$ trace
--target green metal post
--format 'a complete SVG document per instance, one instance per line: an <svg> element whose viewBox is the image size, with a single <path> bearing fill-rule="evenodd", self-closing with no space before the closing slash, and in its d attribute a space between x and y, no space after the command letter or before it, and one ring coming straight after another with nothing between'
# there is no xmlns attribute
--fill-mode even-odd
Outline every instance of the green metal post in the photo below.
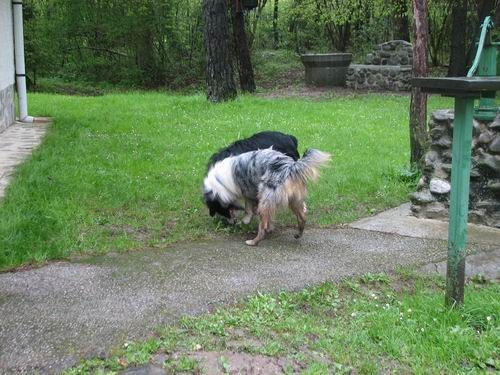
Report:
<svg viewBox="0 0 500 375"><path fill-rule="evenodd" d="M453 129L452 160L452 165L449 226L446 292L445 303L450 306L457 306L463 303L464 293L465 265L465 248L467 237L468 210L472 136L474 99L467 97L455 97L455 117Z"/></svg>

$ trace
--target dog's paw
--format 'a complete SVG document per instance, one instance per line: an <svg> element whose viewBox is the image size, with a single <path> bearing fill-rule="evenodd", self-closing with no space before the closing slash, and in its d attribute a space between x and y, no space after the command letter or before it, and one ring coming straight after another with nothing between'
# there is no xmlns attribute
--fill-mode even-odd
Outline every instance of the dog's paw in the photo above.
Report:
<svg viewBox="0 0 500 375"><path fill-rule="evenodd" d="M258 244L253 240L248 240L244 243L247 243L245 244L251 246L255 246Z"/></svg>

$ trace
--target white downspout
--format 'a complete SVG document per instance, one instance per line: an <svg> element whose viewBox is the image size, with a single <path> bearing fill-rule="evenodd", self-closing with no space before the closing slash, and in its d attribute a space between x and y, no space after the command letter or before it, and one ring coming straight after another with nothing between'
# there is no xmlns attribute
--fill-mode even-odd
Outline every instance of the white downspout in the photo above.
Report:
<svg viewBox="0 0 500 375"><path fill-rule="evenodd" d="M14 35L15 53L15 66L17 87L19 107L19 121L30 123L34 121L34 117L28 116L26 83L25 65L24 46L23 23L23 5L22 0L12 1L13 11Z"/></svg>

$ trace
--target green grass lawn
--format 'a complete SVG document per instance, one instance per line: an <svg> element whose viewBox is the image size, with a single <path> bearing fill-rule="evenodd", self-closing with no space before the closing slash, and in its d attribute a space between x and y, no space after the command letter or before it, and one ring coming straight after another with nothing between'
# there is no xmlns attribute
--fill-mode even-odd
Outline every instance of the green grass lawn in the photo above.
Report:
<svg viewBox="0 0 500 375"><path fill-rule="evenodd" d="M500 371L500 328L498 320L500 308L500 284L492 282L480 283L469 282L466 287L465 308L448 310L443 307L444 280L436 277L421 277L408 270L400 270L394 275L368 274L357 280L346 280L338 284L328 283L293 293L257 294L235 305L218 309L212 314L183 319L177 324L161 328L154 337L142 342L126 343L106 360L91 359L68 371L70 375L93 373L99 374L116 373L128 367L140 366L151 362L166 369L168 373L202 373L204 358L216 358L206 373L228 373L236 370L235 361L242 362L242 357L248 366L265 363L264 373L271 372L273 364L280 364L286 373L321 374L378 374L385 373L408 374L470 374Z"/></svg>
<svg viewBox="0 0 500 375"><path fill-rule="evenodd" d="M355 96L338 96L318 101L294 99L267 99L255 97L241 97L233 102L216 105L208 104L203 95L180 96L163 93L136 92L127 94L112 94L95 97L82 97L41 94L30 95L30 112L35 115L53 116L54 120L42 146L18 170L5 198L0 204L0 270L67 257L71 255L125 250L148 246L164 246L175 241L193 239L228 230L210 219L201 201L201 185L208 157L217 149L235 140L262 130L279 130L297 135L301 152L311 146L334 154L331 168L326 169L318 184L310 187L308 220L311 225L327 225L347 222L405 201L411 188L405 173L408 169L408 116L409 96L372 94ZM430 109L451 107L451 101L437 97L430 99ZM285 215L284 223L294 223L290 215ZM253 231L255 225L242 230Z"/></svg>

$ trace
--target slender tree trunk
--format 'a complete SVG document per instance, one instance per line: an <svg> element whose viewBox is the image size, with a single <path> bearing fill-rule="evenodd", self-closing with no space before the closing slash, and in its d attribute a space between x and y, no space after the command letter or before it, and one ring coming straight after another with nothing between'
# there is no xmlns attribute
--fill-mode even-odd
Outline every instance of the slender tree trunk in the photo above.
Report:
<svg viewBox="0 0 500 375"><path fill-rule="evenodd" d="M407 0L395 0L398 7L398 11L394 18L396 29L396 39L408 41L410 40L409 29L408 11L407 6Z"/></svg>
<svg viewBox="0 0 500 375"><path fill-rule="evenodd" d="M465 27L467 19L467 0L454 0L452 12L452 29L451 42L450 59L448 72L448 76L465 76L466 70L466 27Z"/></svg>
<svg viewBox="0 0 500 375"><path fill-rule="evenodd" d="M411 155L410 160L412 164L419 164L425 152L427 141L427 95L421 92L420 88L413 87L411 93L410 116L410 139ZM428 38L428 5L427 0L412 0L413 12L413 75L416 77L426 77L428 73L427 48Z"/></svg>
<svg viewBox="0 0 500 375"><path fill-rule="evenodd" d="M219 102L234 99L237 95L236 87L234 81L229 42L229 38L226 0L203 0L204 35L206 64L206 73L207 97L210 102Z"/></svg>
<svg viewBox="0 0 500 375"><path fill-rule="evenodd" d="M279 43L278 19L279 11L279 0L274 0L273 21L273 45L274 49L278 49Z"/></svg>
<svg viewBox="0 0 500 375"><path fill-rule="evenodd" d="M259 0L258 5L258 6L255 11L255 16L251 25L251 32L248 39L248 44L250 49L252 49L255 39L257 31L258 24L264 8L267 3L268 0Z"/></svg>
<svg viewBox="0 0 500 375"><path fill-rule="evenodd" d="M236 1L231 1L234 44L238 66L239 77L241 90L245 92L255 92L256 88L250 52L248 46L248 42L245 29L244 15L242 11L236 8Z"/></svg>
<svg viewBox="0 0 500 375"><path fill-rule="evenodd" d="M471 65L476 53L476 42L478 41L480 34L480 28L482 24L485 17L489 15L493 15L494 10L496 11L495 7L498 7L497 0L478 0L478 4L477 8L478 14L478 24L475 28L474 36L473 38L473 42L469 48L467 52L467 65ZM496 24L496 28L500 25Z"/></svg>
<svg viewBox="0 0 500 375"><path fill-rule="evenodd" d="M497 7L497 0L480 0L479 3L480 5L478 9L479 21L481 25L485 17L489 15L494 16L495 10L496 5Z"/></svg>
<svg viewBox="0 0 500 375"><path fill-rule="evenodd" d="M495 25L497 28L500 27L500 1L497 1L497 3L495 11Z"/></svg>
<svg viewBox="0 0 500 375"><path fill-rule="evenodd" d="M153 86L157 84L155 75L154 70L154 49L153 34L148 30L142 30L138 38L137 45L137 64L141 72L142 79L142 83L148 86Z"/></svg>

